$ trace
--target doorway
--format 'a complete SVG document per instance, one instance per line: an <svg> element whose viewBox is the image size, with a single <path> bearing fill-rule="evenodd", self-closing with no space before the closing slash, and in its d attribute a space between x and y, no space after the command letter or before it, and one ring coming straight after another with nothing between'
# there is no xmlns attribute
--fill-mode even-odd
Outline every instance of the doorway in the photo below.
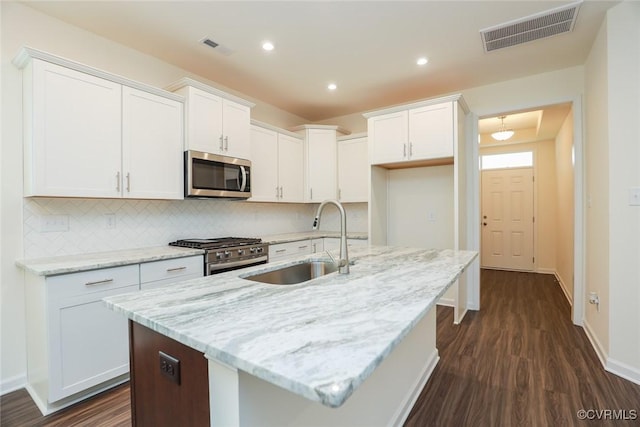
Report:
<svg viewBox="0 0 640 427"><path fill-rule="evenodd" d="M576 109L575 102L565 103L510 113L502 113L483 118L478 122L479 144L479 160L489 154L496 154L532 152L534 162L529 169L534 171L530 184L534 195L531 199L522 188L511 189L504 180L508 180L513 168L514 174L521 175L522 164L503 165L488 171L482 170L479 177L480 203L480 229L481 267L487 268L554 274L566 297L576 311L574 300L581 302L581 288L574 296L574 280L579 280L582 272L574 266L580 263L581 236L573 233L582 225L581 208L574 204L574 195L580 191L581 181L575 182L574 171L576 164L574 141L581 138L580 127L574 124L574 115L580 114L580 104ZM510 138L499 142L490 135L505 128L513 131ZM490 217L491 204L501 204L500 221ZM519 228L512 228L509 222L514 222L509 209L516 209L519 217L516 222ZM577 306L578 314L573 319L576 324L581 324L581 308ZM533 214L528 213L528 204L532 198ZM502 179L502 190L495 181L492 187L491 182ZM523 181L528 179L523 175L517 179ZM526 234L531 229L531 240ZM532 218L528 224L525 218ZM529 247L533 253L529 257Z"/></svg>

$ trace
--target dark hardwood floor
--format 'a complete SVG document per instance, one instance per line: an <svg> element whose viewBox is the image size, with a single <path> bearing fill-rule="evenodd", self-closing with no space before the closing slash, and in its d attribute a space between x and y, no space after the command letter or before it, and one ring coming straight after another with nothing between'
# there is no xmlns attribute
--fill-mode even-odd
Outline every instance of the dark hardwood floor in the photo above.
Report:
<svg viewBox="0 0 640 427"><path fill-rule="evenodd" d="M441 359L406 422L406 426L559 426L588 425L607 426L640 425L640 386L605 372L581 327L574 326L570 320L570 307L553 275L483 270L481 274L481 311L468 313L460 326L452 325L453 309L438 307L438 322L437 345ZM628 420L611 420L615 417L602 412L599 420L583 421L577 417L580 409L622 411L615 414ZM598 415L594 412L588 412L590 418Z"/></svg>
<svg viewBox="0 0 640 427"><path fill-rule="evenodd" d="M406 427L441 426L570 426L574 425L605 426L640 425L640 386L605 372L582 329L573 325L570 320L570 307L552 275L483 270L481 276L481 312L468 312L461 325L452 325L453 309L438 306L438 325L437 344L441 359L406 422ZM129 387L125 384L65 410L43 418L24 389L0 397L0 426L131 426ZM596 411L618 411L615 416L631 418L637 413L636 420L611 420L615 415L600 412L600 419L580 421L577 414L580 409ZM589 412L594 418L599 413Z"/></svg>

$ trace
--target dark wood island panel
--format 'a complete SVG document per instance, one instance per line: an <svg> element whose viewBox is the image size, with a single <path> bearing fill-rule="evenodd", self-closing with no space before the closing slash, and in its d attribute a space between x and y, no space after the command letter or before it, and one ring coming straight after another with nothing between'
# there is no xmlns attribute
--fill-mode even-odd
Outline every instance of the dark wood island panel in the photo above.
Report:
<svg viewBox="0 0 640 427"><path fill-rule="evenodd" d="M209 385L207 360L202 353L130 320L129 326L132 418L133 427L192 426L210 426L209 408Z"/></svg>

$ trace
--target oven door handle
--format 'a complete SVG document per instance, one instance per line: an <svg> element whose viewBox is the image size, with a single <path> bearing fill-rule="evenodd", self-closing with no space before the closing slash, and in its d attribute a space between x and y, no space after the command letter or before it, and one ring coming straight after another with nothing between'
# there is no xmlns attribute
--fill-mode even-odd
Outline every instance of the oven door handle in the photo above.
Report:
<svg viewBox="0 0 640 427"><path fill-rule="evenodd" d="M220 270L242 266L257 264L268 261L268 254L263 256L249 259L217 264L208 264L207 268L209 276L218 270Z"/></svg>
<svg viewBox="0 0 640 427"><path fill-rule="evenodd" d="M238 191L244 192L246 187L247 181L247 175L245 166L242 166L241 164L240 169L242 179L241 181L240 190Z"/></svg>

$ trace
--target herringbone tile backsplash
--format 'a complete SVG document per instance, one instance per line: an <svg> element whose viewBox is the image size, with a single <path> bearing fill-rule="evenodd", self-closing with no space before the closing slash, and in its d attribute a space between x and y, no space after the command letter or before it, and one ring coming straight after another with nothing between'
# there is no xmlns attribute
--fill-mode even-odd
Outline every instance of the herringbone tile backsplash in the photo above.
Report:
<svg viewBox="0 0 640 427"><path fill-rule="evenodd" d="M284 204L218 200L184 200L170 201L148 200L37 198L24 198L24 258L33 258L164 245L177 239L219 237L227 236L258 237L269 234L310 231L317 204ZM367 231L367 204L363 203L345 204L348 217L348 231ZM43 232L43 224L48 215L66 215L68 219L68 231ZM336 211L327 208L322 221L322 230L339 230L339 219ZM108 228L108 214L115 214L115 228Z"/></svg>

